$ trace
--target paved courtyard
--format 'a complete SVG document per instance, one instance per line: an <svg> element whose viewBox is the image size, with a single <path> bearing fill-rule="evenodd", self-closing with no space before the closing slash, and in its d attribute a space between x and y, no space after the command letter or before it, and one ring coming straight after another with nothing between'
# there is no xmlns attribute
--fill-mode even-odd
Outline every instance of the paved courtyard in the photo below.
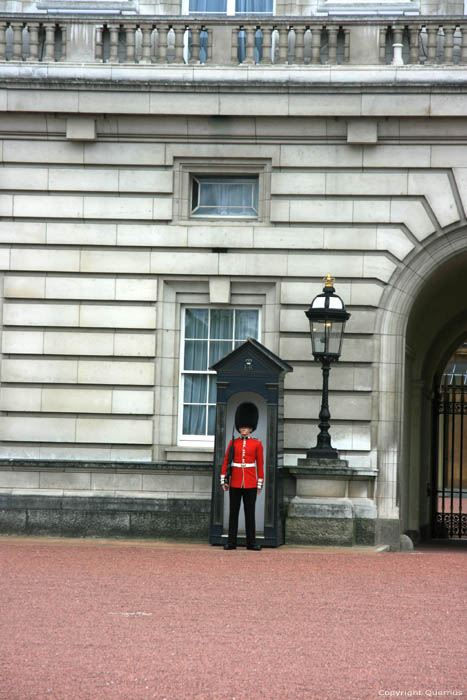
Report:
<svg viewBox="0 0 467 700"><path fill-rule="evenodd" d="M467 697L467 549L421 549L412 554L379 553L369 550L316 549L284 547L257 553L240 549L232 552L202 544L173 544L161 542L0 538L0 700L342 700L402 697Z"/></svg>

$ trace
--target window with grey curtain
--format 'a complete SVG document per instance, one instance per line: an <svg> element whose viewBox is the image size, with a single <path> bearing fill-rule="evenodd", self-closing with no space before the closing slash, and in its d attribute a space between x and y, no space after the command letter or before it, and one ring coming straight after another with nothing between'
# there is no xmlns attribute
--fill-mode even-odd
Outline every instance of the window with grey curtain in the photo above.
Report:
<svg viewBox="0 0 467 700"><path fill-rule="evenodd" d="M256 217L258 213L258 176L241 178L233 177L218 178L192 176L192 216L199 216Z"/></svg>
<svg viewBox="0 0 467 700"><path fill-rule="evenodd" d="M188 308L185 311L184 336L183 389L183 436L203 436L214 435L215 428L216 374L209 369L213 364L236 348L249 337L258 338L259 328L259 311L255 309L222 309Z"/></svg>

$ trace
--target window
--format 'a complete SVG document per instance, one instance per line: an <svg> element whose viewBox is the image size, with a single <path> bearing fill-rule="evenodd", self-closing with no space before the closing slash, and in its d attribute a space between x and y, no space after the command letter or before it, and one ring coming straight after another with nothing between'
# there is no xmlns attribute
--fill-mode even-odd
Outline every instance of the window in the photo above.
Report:
<svg viewBox="0 0 467 700"><path fill-rule="evenodd" d="M213 364L237 347L249 337L258 338L259 332L259 309L243 308L234 309L216 308L196 308L185 308L182 326L183 330L181 391L182 402L181 433L182 439L201 440L213 435L215 430L216 372L208 370Z"/></svg>
<svg viewBox="0 0 467 700"><path fill-rule="evenodd" d="M217 14L233 15L236 14L273 14L273 0L188 0L188 13Z"/></svg>
<svg viewBox="0 0 467 700"><path fill-rule="evenodd" d="M230 177L226 178L212 177L192 177L192 216L241 217L258 217L258 177L248 177L242 178Z"/></svg>

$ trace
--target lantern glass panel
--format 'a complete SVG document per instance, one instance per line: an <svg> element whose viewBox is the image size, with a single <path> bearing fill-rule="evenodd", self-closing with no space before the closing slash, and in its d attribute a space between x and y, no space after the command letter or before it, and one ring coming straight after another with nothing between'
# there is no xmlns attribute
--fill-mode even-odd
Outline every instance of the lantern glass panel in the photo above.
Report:
<svg viewBox="0 0 467 700"><path fill-rule="evenodd" d="M312 351L313 355L326 353L325 344L326 346L326 340L325 325L323 321L310 320L310 327L312 342Z"/></svg>
<svg viewBox="0 0 467 700"><path fill-rule="evenodd" d="M340 321L335 321L333 322L330 321L326 322L327 330L327 335L326 352L333 355L340 355L341 351L341 347L344 323Z"/></svg>

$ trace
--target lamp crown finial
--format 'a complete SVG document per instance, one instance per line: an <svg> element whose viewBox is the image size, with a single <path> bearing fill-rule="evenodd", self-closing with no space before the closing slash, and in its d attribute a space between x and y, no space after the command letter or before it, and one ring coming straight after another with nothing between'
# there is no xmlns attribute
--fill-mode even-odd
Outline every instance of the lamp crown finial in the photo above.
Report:
<svg viewBox="0 0 467 700"><path fill-rule="evenodd" d="M332 287L334 286L335 278L332 277L330 273L329 274L328 272L327 277L326 276L323 280L325 287Z"/></svg>

